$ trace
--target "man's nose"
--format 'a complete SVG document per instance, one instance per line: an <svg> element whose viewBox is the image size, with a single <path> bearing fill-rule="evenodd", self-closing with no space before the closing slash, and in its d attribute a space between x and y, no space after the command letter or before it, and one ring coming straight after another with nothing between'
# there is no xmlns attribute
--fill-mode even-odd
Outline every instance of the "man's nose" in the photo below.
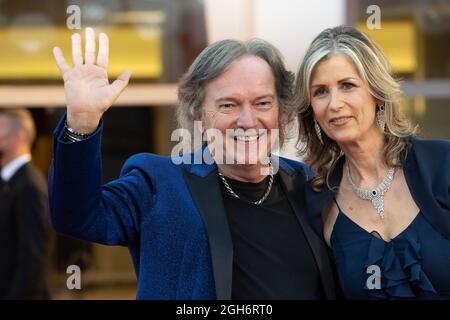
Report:
<svg viewBox="0 0 450 320"><path fill-rule="evenodd" d="M237 121L237 126L245 129L252 128L256 127L257 121L257 119L254 108L249 104L245 104L241 106L239 117Z"/></svg>

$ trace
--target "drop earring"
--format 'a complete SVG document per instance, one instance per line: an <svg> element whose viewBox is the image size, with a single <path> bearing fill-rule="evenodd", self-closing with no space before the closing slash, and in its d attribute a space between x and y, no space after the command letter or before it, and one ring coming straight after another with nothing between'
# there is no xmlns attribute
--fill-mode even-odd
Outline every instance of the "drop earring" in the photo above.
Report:
<svg viewBox="0 0 450 320"><path fill-rule="evenodd" d="M324 144L322 137L321 130L321 129L317 121L318 120L314 120L314 126L316 133L317 136L322 145Z"/></svg>
<svg viewBox="0 0 450 320"><path fill-rule="evenodd" d="M378 126L384 134L386 122L385 113L385 109L384 105L379 105L378 108L376 115L376 118Z"/></svg>

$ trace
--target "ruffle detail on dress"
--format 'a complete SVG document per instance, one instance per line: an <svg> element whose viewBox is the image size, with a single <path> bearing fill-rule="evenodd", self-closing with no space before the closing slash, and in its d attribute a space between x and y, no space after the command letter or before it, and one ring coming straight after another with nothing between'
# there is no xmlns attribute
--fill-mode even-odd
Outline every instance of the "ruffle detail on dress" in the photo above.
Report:
<svg viewBox="0 0 450 320"><path fill-rule="evenodd" d="M420 249L420 245L417 232L414 229L408 228L393 240L388 242L373 236L369 246L368 256L365 265L364 270L373 265L380 267L381 275L380 288L369 289L366 284L365 288L373 299L440 299L432 284L422 269ZM370 273L366 276L370 277Z"/></svg>

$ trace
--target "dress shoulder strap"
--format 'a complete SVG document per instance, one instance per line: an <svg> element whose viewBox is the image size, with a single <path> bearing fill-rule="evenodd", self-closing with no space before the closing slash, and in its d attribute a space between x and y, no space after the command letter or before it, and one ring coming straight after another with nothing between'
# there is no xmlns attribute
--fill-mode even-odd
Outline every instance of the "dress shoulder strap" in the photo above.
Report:
<svg viewBox="0 0 450 320"><path fill-rule="evenodd" d="M341 214L342 211L336 199L336 197L333 197L333 200L338 208L338 209Z"/></svg>

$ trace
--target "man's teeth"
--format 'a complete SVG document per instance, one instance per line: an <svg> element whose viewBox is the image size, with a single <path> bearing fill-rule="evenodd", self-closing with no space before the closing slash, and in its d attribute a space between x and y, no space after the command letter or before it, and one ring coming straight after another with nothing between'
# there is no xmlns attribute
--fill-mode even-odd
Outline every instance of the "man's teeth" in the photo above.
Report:
<svg viewBox="0 0 450 320"><path fill-rule="evenodd" d="M235 136L235 138L236 140L248 142L257 140L260 137L258 136Z"/></svg>

